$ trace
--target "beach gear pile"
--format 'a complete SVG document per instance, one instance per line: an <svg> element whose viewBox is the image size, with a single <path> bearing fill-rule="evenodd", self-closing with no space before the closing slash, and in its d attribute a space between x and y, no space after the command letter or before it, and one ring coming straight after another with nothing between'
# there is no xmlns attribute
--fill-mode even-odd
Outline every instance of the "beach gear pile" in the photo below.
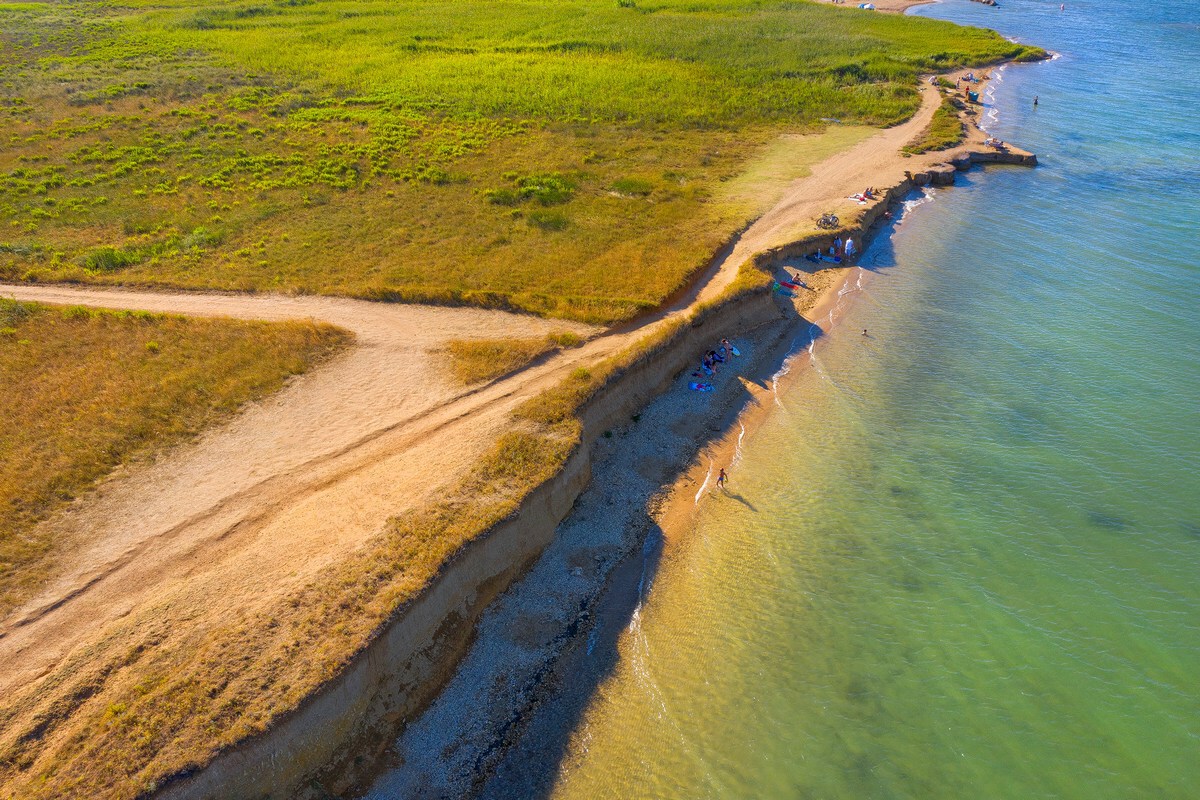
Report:
<svg viewBox="0 0 1200 800"><path fill-rule="evenodd" d="M804 257L808 261L815 263L841 263L845 259L853 257L857 251L853 239L848 238L843 242L840 236L836 238L826 254L818 250Z"/></svg>

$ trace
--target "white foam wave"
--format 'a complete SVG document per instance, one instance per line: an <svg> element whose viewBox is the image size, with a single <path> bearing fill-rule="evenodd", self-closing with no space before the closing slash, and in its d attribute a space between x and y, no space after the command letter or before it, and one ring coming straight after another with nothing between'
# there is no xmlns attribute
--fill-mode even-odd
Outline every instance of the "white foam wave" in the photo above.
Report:
<svg viewBox="0 0 1200 800"><path fill-rule="evenodd" d="M778 380L782 377L790 373L791 370L790 363L785 361L783 365L772 377L771 382L773 397L775 405L782 409L783 407L778 394Z"/></svg>
<svg viewBox="0 0 1200 800"><path fill-rule="evenodd" d="M710 461L707 473L704 481L694 497L694 504L698 504L700 499L707 488L710 482L713 470L713 463Z"/></svg>
<svg viewBox="0 0 1200 800"><path fill-rule="evenodd" d="M1004 73L1008 65L1003 65L993 72L992 77L984 94L984 104L988 109L987 113L980 123L980 130L988 131L991 125L999 120L999 112L995 102L995 86L1004 81Z"/></svg>
<svg viewBox="0 0 1200 800"><path fill-rule="evenodd" d="M731 465L736 466L741 461L742 455L742 444L746 431L744 424L740 424L740 432L735 445L735 450Z"/></svg>
<svg viewBox="0 0 1200 800"><path fill-rule="evenodd" d="M903 201L902 206L902 215L906 214L914 209L926 204L933 202L937 194L936 190L927 187L922 189L921 196L913 199Z"/></svg>

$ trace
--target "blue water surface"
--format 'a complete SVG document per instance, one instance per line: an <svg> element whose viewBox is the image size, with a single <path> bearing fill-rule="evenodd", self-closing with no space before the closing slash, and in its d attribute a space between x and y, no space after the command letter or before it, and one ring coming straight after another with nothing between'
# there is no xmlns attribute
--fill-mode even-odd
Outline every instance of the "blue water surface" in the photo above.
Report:
<svg viewBox="0 0 1200 800"><path fill-rule="evenodd" d="M707 497L694 535L668 552L650 593L623 641L619 673L602 686L575 736L557 788L559 797L1016 798L1189 798L1200 793L1200 235L1200 88L1200 12L1192 2L1068 1L1001 0L1000 7L950 0L914 12L987 27L1056 52L1053 62L1006 67L990 89L986 125L993 134L1039 153L1041 167L974 170L910 207L892 236L874 242L826 334L795 360L770 418L746 438L726 492Z"/></svg>

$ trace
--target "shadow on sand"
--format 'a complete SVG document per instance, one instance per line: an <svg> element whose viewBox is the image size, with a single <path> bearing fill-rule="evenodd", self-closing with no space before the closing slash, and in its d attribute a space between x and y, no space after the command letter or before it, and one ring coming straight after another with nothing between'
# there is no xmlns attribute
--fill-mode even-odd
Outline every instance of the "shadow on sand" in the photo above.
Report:
<svg viewBox="0 0 1200 800"><path fill-rule="evenodd" d="M743 505L753 512L757 513L757 508L745 498L741 495L724 490L723 495Z"/></svg>

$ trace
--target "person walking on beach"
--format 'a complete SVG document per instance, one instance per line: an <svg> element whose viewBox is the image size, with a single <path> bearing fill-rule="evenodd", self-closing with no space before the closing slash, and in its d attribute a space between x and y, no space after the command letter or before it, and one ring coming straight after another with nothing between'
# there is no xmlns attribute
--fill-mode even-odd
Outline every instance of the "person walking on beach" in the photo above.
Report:
<svg viewBox="0 0 1200 800"><path fill-rule="evenodd" d="M727 480L727 474L724 468L720 468L718 478L716 484L717 488L724 488Z"/></svg>

